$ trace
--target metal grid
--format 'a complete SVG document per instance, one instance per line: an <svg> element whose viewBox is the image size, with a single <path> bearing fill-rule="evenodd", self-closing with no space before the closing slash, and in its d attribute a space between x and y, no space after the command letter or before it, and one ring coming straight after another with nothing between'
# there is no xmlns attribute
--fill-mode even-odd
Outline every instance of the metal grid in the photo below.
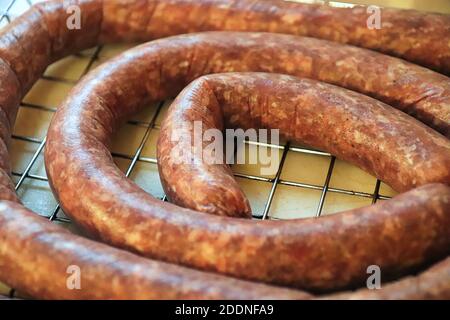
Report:
<svg viewBox="0 0 450 320"><path fill-rule="evenodd" d="M259 220L272 219L276 220L281 219L270 215L270 211L277 188L282 185L299 188L320 191L320 199L315 212L316 217L321 216L326 198L329 193L334 193L369 198L373 204L380 199L385 200L391 197L380 194L380 180L376 181L374 189L372 193L356 191L341 188L329 187L335 166L336 158L328 153L308 148L293 146L288 143L282 145L266 144L246 140L247 144L263 145L281 151L282 154L275 177L267 177L235 172L236 177L249 180L263 182L271 184L270 191L266 199L262 212L254 213L254 218ZM289 152L326 157L330 160L325 180L322 185L285 180L281 178L286 158ZM129 177L138 163L145 163L156 164L157 160L153 157L142 156L142 152L153 129L160 129L156 122L164 105L164 101L156 105L156 111L149 121L133 120L128 122L129 125L145 128L144 133L134 154L112 153L114 159L123 159L131 161L125 171L126 176ZM16 180L15 188L18 193L27 179L44 182L48 182L47 176L31 173L33 167L36 163L38 158L42 156L47 138L42 139L33 137L14 134L12 139L33 144L37 147L23 171L12 173ZM71 223L69 218L65 217L58 204L49 212L39 212L38 214L45 216L51 221L67 224ZM80 53L75 56L89 58L89 62L80 77L90 71L93 66L98 60L102 47L100 46L95 48L92 54ZM31 103L21 102L21 108L29 108L54 113L57 109L46 106ZM17 0L11 0L1 15L0 24L5 20L9 23L12 19L9 12ZM43 75L42 79L74 85L77 81ZM30 6L39 0L23 0ZM166 197L162 196L161 200L166 202ZM11 289L11 297L16 293Z"/></svg>

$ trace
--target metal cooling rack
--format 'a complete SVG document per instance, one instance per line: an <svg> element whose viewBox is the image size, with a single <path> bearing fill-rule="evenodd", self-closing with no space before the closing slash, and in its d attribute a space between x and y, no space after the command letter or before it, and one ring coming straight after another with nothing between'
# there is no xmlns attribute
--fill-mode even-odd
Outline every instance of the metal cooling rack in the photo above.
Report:
<svg viewBox="0 0 450 320"><path fill-rule="evenodd" d="M321 192L315 215L317 217L321 216L327 194L334 193L369 198L373 204L380 199L385 200L391 197L380 194L380 180L376 181L374 191L370 193L330 187L330 182L335 166L336 158L328 153L307 148L292 146L288 143L282 145L264 144L256 142L246 142L250 144L263 145L280 150L282 154L276 175L271 178L241 173L235 173L235 177L261 182L270 183L271 187L262 211L254 214L254 218L262 220L269 219L279 219L269 214L272 203L278 186L282 185L319 191ZM329 164L325 182L321 185L284 180L281 177L286 158L289 152L308 154L329 158ZM138 163L144 163L157 164L156 158L142 156L142 152L149 138L151 130L160 128L156 122L165 102L157 104L157 109L150 121L133 120L128 122L129 125L145 128L140 144L133 154L112 153L113 157L130 161L125 173L128 178ZM25 181L29 179L48 183L46 176L31 173L32 169L36 164L38 158L42 155L46 140L41 138L13 134L13 139L33 144L37 147L23 171L12 173L16 180L15 190L19 191L23 186ZM10 0L9 4L0 9L0 27L5 20L8 24L16 16L9 12L16 2L23 1L29 6L40 1L36 0ZM64 215L58 204L49 212L38 212L38 214L46 217L50 220L64 224L70 224L71 220ZM81 75L83 75L90 71L94 64L98 61L102 46L94 48L93 53L78 53L78 57L89 58L89 62ZM53 113L57 110L46 106L22 102L20 108L30 108ZM77 81L68 80L51 76L43 76L42 79L63 83L75 84ZM12 289L10 297L14 297L15 293ZM162 196L161 200L166 202L166 197ZM46 187L51 190L47 183Z"/></svg>

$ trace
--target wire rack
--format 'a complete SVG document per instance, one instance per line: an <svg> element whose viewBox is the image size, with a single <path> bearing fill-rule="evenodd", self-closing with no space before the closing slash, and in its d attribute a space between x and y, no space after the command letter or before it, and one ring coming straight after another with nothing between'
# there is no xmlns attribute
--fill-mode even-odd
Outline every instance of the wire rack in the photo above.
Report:
<svg viewBox="0 0 450 320"><path fill-rule="evenodd" d="M315 192L313 208L307 216L322 216L327 198L331 195L342 195L356 197L366 200L360 206L388 199L393 195L392 191L380 181L373 178L372 190L354 190L351 186L341 187L332 184L337 165L342 165L336 158L328 153L288 143L284 143L280 145L264 144L280 154L280 159L277 172L272 176L262 176L252 171L233 166L235 175L245 191L246 180L255 183L252 190L266 190L258 198L259 203L252 206L255 212L253 217L260 220L273 219L299 218L304 216L295 214L287 217L280 216L273 208L274 200L279 189L284 187ZM16 191L26 206L52 221L77 231L51 194L43 164L43 152L46 141L46 127L37 132L32 130L33 123L21 125L21 118L34 116L43 118L47 126L57 106L48 101L37 103L27 95L21 103L11 151L13 162L13 176ZM161 118L170 101L154 104L125 125L125 129L118 134L117 139L124 141L133 135L133 151L113 150L112 154L117 164L126 175L138 183L147 191L163 201L167 201L159 184L154 148ZM70 68L78 64L83 64L82 71L70 76L59 76L49 68L39 82L45 82L54 90L62 91L61 96L83 76L98 64L106 60L113 54L123 51L126 47L113 47L107 54L104 47L100 46L69 57L62 68ZM286 162L296 161L296 155L307 157L305 164L320 161L324 172L313 172L314 175L323 177L322 184L300 179L289 179L293 174L285 174ZM2 1L8 0L0 0L0 27L9 22L33 4L41 0L12 0L1 8ZM34 201L29 202L29 193L38 192L52 199L43 206L36 206ZM32 89L33 95L39 99L46 95L40 90L39 83ZM138 182L152 180L158 186L148 188ZM136 170L141 165L150 166L143 170ZM252 144L263 145L257 142L247 141L247 145ZM303 201L301 197L291 201ZM14 296L15 292L11 290L9 295ZM24 144L24 148L15 147ZM127 130L129 135L122 135ZM67 90L60 90L64 86ZM17 161L21 165L14 165ZM253 197L249 196L251 203Z"/></svg>

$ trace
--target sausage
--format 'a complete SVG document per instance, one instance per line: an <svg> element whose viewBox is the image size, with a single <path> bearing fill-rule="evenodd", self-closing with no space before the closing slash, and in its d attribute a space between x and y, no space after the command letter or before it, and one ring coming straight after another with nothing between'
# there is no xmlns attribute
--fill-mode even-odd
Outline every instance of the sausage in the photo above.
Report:
<svg viewBox="0 0 450 320"><path fill-rule="evenodd" d="M104 1L104 11L101 38L105 41L126 41L131 39L137 41L146 41L178 34L202 31L224 30L231 31L258 31L309 36L362 47L379 51L406 59L440 71L448 75L450 71L450 54L447 43L450 39L450 15L423 13L417 11L382 8L380 12L381 23L380 28L368 28L368 21L371 14L365 6L358 6L351 8L336 8L325 5L297 3L287 1L269 0L173 0L160 1L150 0L132 1L122 0L120 1Z"/></svg>
<svg viewBox="0 0 450 320"><path fill-rule="evenodd" d="M145 259L123 251L73 235L64 229L47 221L28 211L18 204L6 201L0 201L0 232L3 240L0 244L0 276L24 293L43 299L206 299L309 299L314 297L294 290L281 289L205 273L181 267ZM362 290L319 297L324 299L448 299L450 291L450 257L416 277L409 277L398 282L384 286L379 290ZM79 267L81 277L80 290L68 290L67 280L70 275L66 272L70 266Z"/></svg>
<svg viewBox="0 0 450 320"><path fill-rule="evenodd" d="M20 84L23 96L29 90L50 63L50 38L47 30L42 20L41 14L33 7L14 22L8 25L4 29L0 36L0 57L9 64L11 68L17 76Z"/></svg>
<svg viewBox="0 0 450 320"><path fill-rule="evenodd" d="M251 283L196 271L185 268L149 260L75 236L31 213L18 204L8 201L0 201L0 278L8 284L33 297L58 299L70 298L81 299L221 299L297 299L310 297L306 293ZM90 43L95 44L97 39L84 42L87 36L83 30L77 37L61 34L68 37L62 44L56 33L61 28L49 29L43 23L41 14L62 9L62 0L35 5L30 11L7 27L0 37L0 81L2 85L0 89L0 199L19 202L9 175L10 169L7 148L20 99L37 79L50 62L69 53L77 51ZM68 275L65 270L70 264L81 267L83 288L79 290L69 290L66 285ZM57 16L48 15L48 25L52 26L52 18L58 20L59 11ZM87 5L100 2L83 1ZM20 254L14 252L18 247Z"/></svg>
<svg viewBox="0 0 450 320"><path fill-rule="evenodd" d="M54 61L78 51L98 45L103 17L103 0L55 0L47 1L35 4L31 10L38 10L43 17L42 21L45 25L49 35L50 39L51 50L50 59ZM78 12L72 10L76 7L79 11L80 15L80 29L73 25L74 21L71 17ZM107 1L111 3L116 1ZM130 1L134 3L139 1Z"/></svg>
<svg viewBox="0 0 450 320"><path fill-rule="evenodd" d="M20 101L21 93L21 88L16 76L7 63L0 59L0 142L0 154L5 155L0 157L0 198L12 201L18 201L17 195L15 194L13 184L10 178L11 167L7 149L10 143L12 129L17 113L17 107Z"/></svg>
<svg viewBox="0 0 450 320"><path fill-rule="evenodd" d="M396 201L350 212L351 217L359 217L362 221L371 220L374 234L379 234L385 223L405 210L411 215L427 212L440 217L434 229L429 223L414 225L422 230L397 230L383 241L375 243L368 229L359 229L365 239L360 260L356 253L335 255L356 245L351 235L356 231L349 228L344 215L317 221L301 221L298 225L291 222L273 221L257 223L203 215L155 200L126 178L114 164L108 148L112 134L119 123L151 101L158 101L172 96L192 80L203 74L225 71L270 69L275 72L296 72L288 68L295 66L304 70L300 61L306 60L294 37L285 35L234 33L208 33L168 38L137 47L112 60L91 73L70 93L68 98L58 110L50 125L45 153L47 174L54 192L65 212L92 234L113 245L128 249L150 257L241 277L316 290L338 289L361 281L365 267L396 245L395 253L379 263L387 269L394 268L407 269L427 257L426 240L414 250L413 259L406 258L403 254L409 255L407 246L417 242L404 240L389 241L397 235L434 234L443 241L431 241L441 249L441 255L447 254L448 228L448 188L441 186L436 189L436 202L420 197L425 188L401 198L398 212ZM433 153L426 159L437 159L436 174L423 163L424 182L448 182L449 140L404 116L400 121L412 126L409 138L417 133L422 147L431 142ZM386 160L386 172L401 184L393 169ZM341 241L329 243L329 237L337 231L342 237ZM419 181L419 174L410 181L410 188ZM404 226L417 218L408 217L403 220ZM393 215L382 218L378 211L385 211ZM309 41L310 49L316 51L325 47L314 46ZM319 252L328 252L328 259L323 259ZM344 266L349 270L344 276L340 271ZM286 51L291 53L289 59L285 58ZM415 145L405 139L408 147ZM323 230L319 241L318 230Z"/></svg>
<svg viewBox="0 0 450 320"><path fill-rule="evenodd" d="M445 39L450 39L450 16L418 13L413 11L385 10L384 27L379 30L367 30L366 25L366 14L362 8L348 9L285 2L276 0L265 1L243 0L236 1L222 0L168 0L164 1L138 0L103 1L99 0L51 0L34 6L25 14L6 27L0 36L0 57L9 63L18 76L24 93L35 82L49 63L69 53L88 48L97 43L105 43L123 40L145 40L182 33L207 30L223 30L264 31L311 35L345 43L349 43L389 52L416 61L427 61L426 66L445 66L448 75L450 55ZM450 138L449 86L447 77L393 58L356 48L308 38L297 38L296 42L301 42L303 57L299 66L290 65L291 73L339 85L374 97L405 111ZM67 10L72 5L78 5L82 14L81 29L69 29L66 24L69 17ZM362 16L364 21L363 28L354 28L361 24ZM285 50L284 55L291 55L291 51ZM266 65L273 65L274 61L268 61Z"/></svg>
<svg viewBox="0 0 450 320"><path fill-rule="evenodd" d="M377 97L386 102L394 103L399 107L408 111L439 130L445 134L448 129L448 122L444 116L447 115L445 107L448 106L448 86L447 79L444 77L421 68L408 64L396 59L390 60L386 57L362 50L360 51L355 48L337 46L334 44L307 38L297 38L304 41L304 48L310 46L316 50L321 46L325 47L324 52L309 52L310 59L305 59L306 63L298 65L308 69L308 65L310 70L306 70L304 76L307 76L325 81L342 85L358 91L362 91L366 93ZM82 29L76 32L69 31L61 24L61 20L55 15L60 15L65 7L61 7L62 1L51 1L42 6L38 5L34 6L26 15L16 20L0 33L0 58L9 66L7 66L17 77L12 80L5 78L4 73L0 74L2 83L12 83L12 87L19 83L20 94L18 94L12 89L6 89L6 99L17 100L23 95L44 70L47 64L55 59L71 52L83 49L101 41L113 41L107 31L111 25L111 21L114 21L114 17L108 16L112 11L107 9L107 7L102 1L80 0L67 3L75 3L83 6L84 13L83 18L90 17L82 21L88 21L92 28ZM371 70L369 69L362 70L361 75L365 72L370 71L388 72L389 77L385 78L379 77L379 80L370 79L366 81L359 78L360 83L354 82L347 83L348 79L340 78L342 71L348 71L344 68L330 68L330 65L322 64L323 61L316 61L314 68L312 68L312 64L307 61L313 60L311 56L317 56L328 51L330 53L334 51L340 51L345 58L345 54L362 54L363 58L367 58L372 57L367 61L380 60L380 62L374 64L378 69ZM449 192L444 185L432 185L427 187L432 189L414 191L419 194L414 194L419 202L419 206L423 206L424 199L419 196L425 193L436 195L436 202L432 201L425 203L425 212L439 213L441 207L447 209L445 206L447 202L445 194ZM8 278L13 279L19 288L21 283L27 289L31 291L40 290L32 292L37 296L44 296L45 290L45 283L49 279L43 275L38 277L32 285L26 284L25 279L31 275L28 271L19 275L12 270L13 275L8 274ZM137 99L130 102L134 109L128 110L131 112L136 109L140 102L145 101L147 96L139 96L143 91L137 88L131 91L130 96ZM2 202L3 212L9 212L16 213L23 209L18 205L8 202ZM105 278L95 278L99 283L101 294L107 295L111 288L104 280L98 281ZM175 209L185 213L191 212L188 216L195 214L197 219L198 214L187 210L179 209L173 206L170 206L164 210L161 210L158 214L164 216L165 213L169 213ZM401 85L389 85L387 91L381 89L385 89L376 81L384 81L387 79L394 79L393 82L400 81ZM247 25L242 21L245 20L247 7L242 14L236 14L237 19L228 19L238 25ZM445 61L442 54L437 53L425 56L428 61ZM107 110L103 110L99 109L104 112L105 117L115 122L121 119ZM38 249L38 242L34 239L36 235L33 234L26 242L32 248ZM92 252L88 250L83 252L87 252L87 256L95 256L102 253L107 247L101 247L96 251ZM35 251L31 250L24 253L30 258L33 253L39 252L40 256L50 247L44 245L44 249ZM155 4L155 12L151 15L157 16L157 13L162 11L156 9L167 8L168 2L161 4L158 1L159 5ZM220 2L210 3L205 3L213 9L217 5L216 12L220 13L223 7ZM360 67L361 65L356 59L349 62L345 61L341 63L341 67L346 64ZM66 254L66 258L71 259L74 257L72 252L65 247L60 254ZM161 95L175 95L182 88L181 86L174 89L170 92L162 92ZM440 34L440 40L445 39L446 28L438 28L430 34L438 34L439 30L443 30L445 34ZM111 125L111 128L101 128L97 127L98 132L109 133L115 127ZM237 11L238 13L241 4L245 7L248 3L242 1L237 3L232 15ZM191 57L199 62L194 64L201 66L203 61L197 53ZM178 221L182 226L184 222L182 217L170 215L174 222ZM445 22L446 17L438 16L433 16L433 18L428 20L435 22L440 20ZM71 238L67 235L63 235L61 244L66 240L70 240L67 243L69 248L72 243ZM12 232L10 229L0 232L3 237L11 236ZM82 249L91 248L95 243L83 243ZM129 1L126 3L130 6L135 3L147 4L147 2L141 1ZM1 163L7 163L8 157L4 155L4 148L1 152L3 161ZM148 90L156 92L153 97L157 97L159 88L156 89L149 86ZM283 25L291 18L284 14L282 15ZM121 98L120 95L116 97L112 94L107 97L111 101ZM193 2L187 3L175 3L176 6L187 5L188 7L193 5ZM45 230L45 226L40 223L34 224L38 229ZM125 283L122 281L134 281L132 276L132 279L124 278L119 279L120 283ZM23 224L26 219L21 219L18 223L19 228L23 228ZM287 72L298 75L304 75L298 69L293 72ZM229 8L225 8L221 17L228 15ZM321 11L323 7L308 7L313 9L313 11ZM151 31L155 27L149 26L150 33L142 37L151 37ZM255 8L264 7L264 3L260 4L255 2ZM197 27L202 28L197 25L195 27L189 26L190 31L196 31ZM17 112L17 106L12 103L12 112ZM53 297L62 297L56 289ZM179 290L174 292L169 290L170 294L178 296ZM50 234L59 233L60 229L54 231L50 229ZM115 168L110 167L105 169L113 173ZM223 70L220 65L216 70L233 71L233 69ZM12 259L17 263L19 260L16 254ZM99 155L108 156L101 149ZM401 91L401 95L394 93L395 89ZM358 75L358 70L353 70L353 75ZM97 32L99 23L101 21L100 32ZM164 84L166 79L161 79L160 84ZM87 138L90 142L94 141L91 136ZM193 237L201 237L201 234L194 234ZM274 70L259 70L262 71L279 71L275 68ZM106 286L103 292L101 289L102 284ZM269 35L260 35L260 37L272 37ZM435 46L427 45L429 49L437 47ZM445 221L439 221L445 228ZM129 271L131 267L127 266L124 270ZM317 69L316 65L324 68L321 70ZM244 28L257 28L252 25ZM329 62L339 62L336 60L330 59ZM414 213L414 210L407 209L406 211ZM173 16L167 15L168 19L173 19ZM86 256L82 256L81 262L85 260ZM128 257L124 257L125 263L128 261ZM180 269L183 275L186 269ZM270 239L275 239L275 232ZM409 193L408 196L412 198L416 198ZM435 26L431 26L428 30L432 30ZM414 50L409 50L412 54L414 56ZM0 193L0 197L4 197L4 193ZM428 253L432 256L432 248ZM94 265L86 263L90 268ZM137 10L134 15L139 17ZM117 25L121 22L116 18ZM158 60L152 65L157 66ZM435 64L444 65L440 62L436 62ZM100 6L104 9L100 12L99 10ZM293 38L287 38L284 40L293 40ZM33 39L33 41L27 41L24 39ZM9 191L7 195L9 197L12 191ZM333 71L328 75L327 70ZM314 75L309 75L308 71L310 74L313 70ZM5 277L5 273L1 273L2 277ZM193 295L185 295L181 294L181 297ZM175 27L173 32L178 33ZM421 46L415 43L416 48ZM182 64L179 67L184 71ZM207 6L199 8L204 10ZM117 4L125 2L117 1ZM404 15L399 13L397 17ZM105 23L109 20L109 26ZM4 113L10 116L12 113ZM239 221L239 224L247 222ZM44 256L44 260L50 257ZM153 277L149 282L153 285L152 281ZM161 281L160 277L155 281ZM199 292L205 292L202 288ZM293 294L298 297L299 293ZM429 18L428 14L423 16ZM204 74L200 71L198 75ZM12 186L9 181L9 188ZM32 258L31 266L34 263ZM93 34L88 36L88 32ZM421 42L416 37L417 42ZM440 42L436 42L438 47ZM134 57L129 57L131 61ZM105 102L100 101L100 105ZM0 182L5 182L6 178ZM95 266L102 265L96 263ZM110 297L114 293L109 293ZM153 20L157 22L162 20ZM2 109L8 109L2 106ZM107 133L104 138L107 139ZM428 231L434 228L430 227ZM221 241L227 241L226 238ZM277 4L282 6L285 4ZM283 30L281 26L279 30ZM86 97L78 97L82 99ZM24 218L20 214L19 217ZM194 52L191 49L190 53ZM37 59L33 60L34 56ZM199 19L192 19L197 21ZM118 270L111 270L115 272ZM29 289L33 287L36 289ZM280 296L287 296L280 294ZM308 57L307 53L305 57Z"/></svg>
<svg viewBox="0 0 450 320"><path fill-rule="evenodd" d="M150 260L71 234L63 228L27 210L19 204L7 201L0 201L0 278L9 285L30 296L42 299L305 299L311 296L302 292L253 283L198 271L178 266ZM76 282L70 282L71 272L79 272L80 278L79 286L75 288Z"/></svg>
<svg viewBox="0 0 450 320"><path fill-rule="evenodd" d="M191 80L206 73L226 71L260 71L285 73L315 79L337 85L372 96L414 116L450 137L450 82L448 78L425 69L407 63L400 60L361 49L336 44L310 38L299 38L287 35L256 33L218 33L211 33L180 36L154 42L158 48L167 47L173 55L161 53L161 57L155 55L152 65L156 66L164 61L165 71L173 73L178 72L178 75L166 75L173 78L183 77L184 81L173 82L172 88L164 88L169 91L158 94L153 98L174 96ZM161 82L154 68L147 67L153 78L153 83ZM227 61L227 65L219 65L223 61ZM247 65L240 62L243 58ZM206 62L211 59L215 64ZM183 65L179 66L181 60Z"/></svg>
<svg viewBox="0 0 450 320"><path fill-rule="evenodd" d="M307 293L252 283L197 271L169 264L153 261L76 236L30 212L20 205L11 180L9 158L7 148L22 92L21 86L15 73L11 70L10 65L0 60L0 143L0 210L0 280L30 296L45 299L262 299L304 299L311 296ZM73 265L79 267L82 273L82 288L78 290L70 290L67 286L67 268Z"/></svg>
<svg viewBox="0 0 450 320"><path fill-rule="evenodd" d="M276 74L252 73L228 73L201 77L189 85L177 98L170 108L161 127L158 144L158 161L161 180L167 196L178 205L200 211L222 215L251 217L248 202L225 161L217 164L203 152L183 152L193 150L196 145L194 134L195 121L202 123L200 140L209 129L241 128L245 130L255 128L279 129L284 139L308 145L321 150L326 150L374 175L400 192L409 190L417 186L432 182L450 183L450 141L405 114L369 97L341 88L311 80ZM212 142L203 140L203 150Z"/></svg>
<svg viewBox="0 0 450 320"><path fill-rule="evenodd" d="M422 299L446 300L450 299L450 257L447 258L431 267L425 271L416 276L403 278L403 279L384 285L378 290L372 290L362 289L351 292L345 292L331 295L323 298L326 299L338 299L369 300L379 299L388 300Z"/></svg>
<svg viewBox="0 0 450 320"><path fill-rule="evenodd" d="M21 95L21 88L16 76L12 69L10 67L8 63L1 59L0 60L0 78L2 81L2 86L0 86L0 118L4 125L0 129L0 138L7 146L9 143L11 132L17 113Z"/></svg>

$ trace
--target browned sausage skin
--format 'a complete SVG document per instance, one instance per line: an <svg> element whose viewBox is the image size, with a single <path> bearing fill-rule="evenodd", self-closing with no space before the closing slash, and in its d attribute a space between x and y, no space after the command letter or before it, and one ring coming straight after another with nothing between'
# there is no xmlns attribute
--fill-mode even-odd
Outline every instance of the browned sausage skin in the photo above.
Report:
<svg viewBox="0 0 450 320"><path fill-rule="evenodd" d="M8 153L8 148L11 137L12 128L14 124L18 107L21 97L20 86L16 76L7 63L0 59L0 200L19 201L15 193L13 185L10 176L11 169L9 156Z"/></svg>
<svg viewBox="0 0 450 320"><path fill-rule="evenodd" d="M450 141L412 118L376 100L349 90L311 80L275 74L253 73L228 73L201 77L185 88L172 105L162 125L158 146L158 159L160 176L167 196L178 205L200 211L232 216L248 210L248 202L233 177L226 163L212 164L203 152L191 152L188 162L183 151L193 150L195 145L194 133L196 121L202 123L202 131L197 133L202 137L208 129L240 128L244 129L261 128L279 129L285 139L305 144L331 153L373 174L400 192L431 182L442 182L450 184ZM190 139L179 139L179 135L187 135ZM204 149L211 142L203 141Z"/></svg>
<svg viewBox="0 0 450 320"><path fill-rule="evenodd" d="M150 260L74 235L64 229L25 209L21 205L6 201L0 201L0 278L9 285L30 296L45 299L304 299L311 296L302 292L258 284L193 270L183 267ZM76 266L80 272L80 289L72 289L66 285L70 275L67 270L71 266Z"/></svg>
<svg viewBox="0 0 450 320"><path fill-rule="evenodd" d="M76 236L28 211L21 206L7 201L0 201L0 232L2 239L0 246L0 278L29 296L44 299L266 299L311 299L310 295L300 292L261 285L196 271L185 268L141 258L129 253L122 251ZM409 277L394 283L383 285L381 290L361 290L321 297L331 299L450 299L450 257L415 277ZM81 290L68 290L67 285L67 268L73 264L81 268Z"/></svg>
<svg viewBox="0 0 450 320"><path fill-rule="evenodd" d="M374 290L362 289L352 292L339 293L325 297L325 299L344 299L363 300L376 299L393 300L416 299L433 299L446 300L450 299L450 257L447 258L431 267L425 271L416 276L406 277L398 281L383 285L381 290Z"/></svg>
<svg viewBox="0 0 450 320"><path fill-rule="evenodd" d="M240 221L201 214L158 201L147 194L124 176L114 164L107 146L119 122L138 110L148 101L164 99L174 95L190 81L205 73L235 70L254 70L269 69L273 71L303 73L297 69L289 70L290 66L300 66L304 57L302 43L292 36L269 34L227 33L220 32L174 37L156 41L133 49L112 60L88 75L71 93L66 101L58 110L49 129L46 151L46 166L51 185L64 210L89 231L110 243L133 250L148 256L242 277L313 289L339 288L360 280L366 267L375 259L387 269L395 266L407 268L420 260L406 258L404 244L416 242L384 237L384 241L374 241L367 229L360 229L366 247L361 248L361 260L356 259L357 253L337 254L343 250L353 250L351 233L357 232L347 226L345 215L318 220L307 220L296 223L277 221L260 222ZM423 208L420 212L438 213L441 220L434 229L428 225L421 231L392 232L392 236L418 234L441 234L443 242L448 241L449 216L443 213L447 208L448 187L439 187L436 206L423 198L418 203L406 196L397 204L397 200L371 208L359 209L349 213L350 217L358 217L363 221L371 221L374 234L379 234L390 218L406 223L419 220L412 218L401 220L401 208L413 216L419 212L409 205ZM439 174L428 172L428 182L439 180L448 183L448 168L442 163L448 163L448 140L404 115L401 120L412 126L412 132L432 144L438 160ZM378 260L388 248L396 246L399 253L388 257L391 262ZM336 230L341 230L342 241L329 241ZM384 210L392 215L383 219L381 215L372 213ZM291 52L288 59L279 59L286 52ZM320 252L327 252L329 258L323 260ZM345 275L340 272L344 265L348 271ZM397 180L395 171L391 171L393 181ZM441 253L445 254L448 247L443 245ZM415 256L424 257L426 250ZM76 195L82 193L82 202Z"/></svg>
<svg viewBox="0 0 450 320"><path fill-rule="evenodd" d="M50 38L51 52L50 59L54 61L69 54L80 51L80 50L98 45L103 17L103 0L51 0L34 5L33 7L41 13L42 17ZM68 17L74 11L66 11L75 4L80 10L80 29L74 28L68 29L67 25ZM130 2L138 2L138 0L133 0ZM106 2L117 2L115 0Z"/></svg>

